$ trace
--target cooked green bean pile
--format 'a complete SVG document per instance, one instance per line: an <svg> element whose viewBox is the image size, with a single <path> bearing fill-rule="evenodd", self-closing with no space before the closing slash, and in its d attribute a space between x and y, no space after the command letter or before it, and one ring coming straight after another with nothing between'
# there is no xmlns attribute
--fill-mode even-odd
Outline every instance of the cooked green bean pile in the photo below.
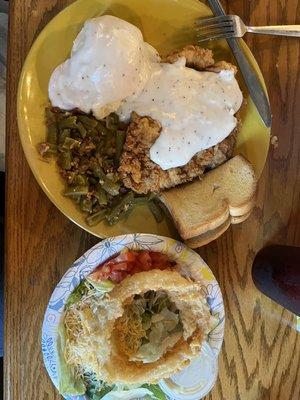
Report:
<svg viewBox="0 0 300 400"><path fill-rule="evenodd" d="M93 226L104 220L110 225L117 223L123 217L129 214L135 204L143 202L147 203L157 222L161 222L163 218L163 213L157 203L154 194L147 197L138 196L133 192L124 187L118 173L119 162L125 140L127 126L118 120L118 116L113 113L102 120L96 120L93 116L84 114L77 110L69 112L54 108L45 108L45 115L47 133L46 142L40 143L38 147L39 152L44 158L56 154L60 173L62 177L66 182L66 188L63 194L76 202L81 210L87 214L86 221L89 226Z"/></svg>

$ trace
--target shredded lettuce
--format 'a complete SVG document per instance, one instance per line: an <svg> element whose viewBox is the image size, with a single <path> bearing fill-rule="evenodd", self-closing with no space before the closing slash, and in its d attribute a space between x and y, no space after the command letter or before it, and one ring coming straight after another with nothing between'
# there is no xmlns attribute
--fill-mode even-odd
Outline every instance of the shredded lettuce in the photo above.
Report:
<svg viewBox="0 0 300 400"><path fill-rule="evenodd" d="M127 306L127 316L132 319L141 321L142 327L145 333L137 350L134 354L130 353L130 349L127 350L131 361L140 361L147 363L156 361L163 356L166 351L171 348L179 341L182 336L182 325L180 319L179 312L174 304L164 292L159 292L149 291L142 295L136 295L133 302Z"/></svg>
<svg viewBox="0 0 300 400"><path fill-rule="evenodd" d="M86 279L89 284L93 286L93 288L97 290L100 294L104 294L110 291L114 288L115 284L109 280L108 279L100 282L96 282L91 279L88 276L87 279Z"/></svg>
<svg viewBox="0 0 300 400"><path fill-rule="evenodd" d="M167 398L163 391L162 390L159 386L160 385L150 384L145 384L141 386L147 389L153 393L152 398L156 399L157 400L166 400Z"/></svg>
<svg viewBox="0 0 300 400"><path fill-rule="evenodd" d="M101 381L97 380L94 373L85 373L83 377L86 388L86 392L85 393L88 399L93 400L99 400L108 394L112 389L113 391L114 386L110 386L105 383Z"/></svg>
<svg viewBox="0 0 300 400"><path fill-rule="evenodd" d="M60 324L58 330L58 335L57 346L59 361L59 368L58 372L59 376L59 390L60 394L65 395L81 395L85 393L86 389L85 385L83 381L80 377L77 377L74 368L67 364L64 356L63 351L65 344L65 330L63 324Z"/></svg>
<svg viewBox="0 0 300 400"><path fill-rule="evenodd" d="M106 293L112 290L115 285L114 284L114 283L109 280L105 280L101 282L95 282L88 277L80 283L69 296L65 305L66 310L72 306L72 305L78 302L86 295L93 290L96 290L97 294L97 295L101 296Z"/></svg>
<svg viewBox="0 0 300 400"><path fill-rule="evenodd" d="M88 292L88 288L86 284L85 280L78 285L70 295L67 300L66 305L65 303L65 308L69 308L70 307L74 304L81 300L82 297Z"/></svg>
<svg viewBox="0 0 300 400"><path fill-rule="evenodd" d="M85 396L90 400L121 400L142 399L162 400L166 400L166 397L163 392L158 385L151 385L145 384L141 386L135 385L128 386L120 385L116 385L110 386L101 381L98 381L93 373L85 373L84 376L84 380L86 387L86 391Z"/></svg>

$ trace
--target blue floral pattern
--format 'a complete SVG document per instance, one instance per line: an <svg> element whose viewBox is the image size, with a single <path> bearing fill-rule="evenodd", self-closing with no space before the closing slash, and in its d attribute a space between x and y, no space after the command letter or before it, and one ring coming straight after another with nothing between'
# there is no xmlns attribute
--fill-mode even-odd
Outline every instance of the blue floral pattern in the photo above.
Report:
<svg viewBox="0 0 300 400"><path fill-rule="evenodd" d="M55 344L54 339L53 337L48 335L49 334L43 334L42 337L42 350L45 364L48 371L48 372L51 371L51 375L50 375L52 379L57 379L57 365L55 357L56 355Z"/></svg>
<svg viewBox="0 0 300 400"><path fill-rule="evenodd" d="M68 298L71 293L87 275L95 269L100 264L120 251L124 248L157 251L163 252L182 263L189 265L196 265L199 269L204 284L202 290L207 300L212 314L216 319L216 325L208 336L208 342L217 357L220 351L223 340L225 319L222 295L218 284L209 268L199 255L180 242L172 239L150 234L130 234L121 236L113 237L104 240L93 247L77 260L73 264L64 275L53 292L46 310L42 330L42 351L45 365L49 375L57 388L58 384L58 357L56 345L58 335L57 330L63 309ZM85 400L85 396L67 396L66 400Z"/></svg>

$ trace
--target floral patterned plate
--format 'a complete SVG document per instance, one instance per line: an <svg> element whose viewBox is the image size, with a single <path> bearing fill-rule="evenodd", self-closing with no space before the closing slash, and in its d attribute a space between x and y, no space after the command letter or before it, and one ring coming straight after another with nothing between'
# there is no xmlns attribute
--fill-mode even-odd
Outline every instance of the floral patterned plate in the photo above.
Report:
<svg viewBox="0 0 300 400"><path fill-rule="evenodd" d="M66 301L71 293L87 275L91 273L99 264L125 248L137 250L150 250L164 253L181 264L196 264L201 271L203 282L203 290L210 308L212 315L216 317L218 321L217 326L209 333L207 341L216 356L220 351L223 339L225 316L222 295L218 284L213 274L206 264L199 255L181 243L172 239L160 236L148 234L132 234L108 238L93 247L77 260L73 264L64 275L52 294L45 313L42 329L42 351L45 365L48 373L55 386L58 387L58 359L56 342L58 334L58 326ZM69 396L65 399L72 400L84 400L86 396Z"/></svg>

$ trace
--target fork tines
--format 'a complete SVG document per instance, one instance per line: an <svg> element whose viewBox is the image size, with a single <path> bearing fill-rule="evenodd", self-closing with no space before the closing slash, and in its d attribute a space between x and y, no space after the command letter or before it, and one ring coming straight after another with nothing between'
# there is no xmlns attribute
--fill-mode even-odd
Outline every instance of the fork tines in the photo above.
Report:
<svg viewBox="0 0 300 400"><path fill-rule="evenodd" d="M196 35L199 42L209 40L218 39L229 38L233 36L235 32L234 20L231 16L225 15L227 16L222 16L203 19L198 19L195 21L196 29L197 34Z"/></svg>

